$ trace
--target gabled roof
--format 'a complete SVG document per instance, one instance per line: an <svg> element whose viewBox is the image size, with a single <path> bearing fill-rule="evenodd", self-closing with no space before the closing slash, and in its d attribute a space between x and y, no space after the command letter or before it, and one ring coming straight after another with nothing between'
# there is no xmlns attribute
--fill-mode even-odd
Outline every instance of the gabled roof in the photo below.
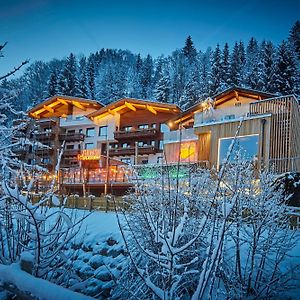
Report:
<svg viewBox="0 0 300 300"><path fill-rule="evenodd" d="M252 89L235 86L233 86L211 97L214 100L215 104L220 104L217 102L221 101L222 103L225 102L230 99L234 96L238 99L239 96L247 96L245 97L251 98L255 100L260 100L276 96L277 95L266 92L256 90Z"/></svg>
<svg viewBox="0 0 300 300"><path fill-rule="evenodd" d="M159 112L166 112L174 114L178 114L181 110L177 105L173 104L159 102L147 100L143 100L130 98L122 98L122 99L115 101L104 107L103 107L96 111L86 116L91 119L95 118L99 118L109 114L113 114L117 113L122 114L129 111L135 111L138 109L142 109L147 110L156 115Z"/></svg>
<svg viewBox="0 0 300 300"><path fill-rule="evenodd" d="M233 97L245 96L252 99L256 100L260 100L276 96L276 95L267 92L263 92L255 90L236 86L233 86L211 97L215 104L219 104L225 102ZM177 126L179 123L186 122L189 120L193 120L195 112L203 111L205 105L203 104L204 98L197 103L186 110L177 116L169 120L170 123L173 123Z"/></svg>
<svg viewBox="0 0 300 300"><path fill-rule="evenodd" d="M55 95L45 100L31 109L27 112L30 117L38 119L43 118L54 117L52 116L59 117L64 116L68 114L69 108L70 106L74 106L84 111L89 108L99 109L105 105L95 100L81 98L61 95Z"/></svg>

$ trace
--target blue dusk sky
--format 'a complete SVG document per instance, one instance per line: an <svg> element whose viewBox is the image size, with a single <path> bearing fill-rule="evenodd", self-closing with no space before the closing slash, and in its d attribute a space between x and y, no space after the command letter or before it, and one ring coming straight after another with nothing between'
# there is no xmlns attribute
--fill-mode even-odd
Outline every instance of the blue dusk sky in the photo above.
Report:
<svg viewBox="0 0 300 300"><path fill-rule="evenodd" d="M208 46L215 47L218 42L222 46L226 41L232 46L235 41L243 40L247 42L252 35L260 41L264 39L271 40L277 44L287 37L290 28L300 16L300 0L275 0L271 1L257 0L252 1L248 0L223 1L211 0L202 1L182 0L151 0L146 1L128 0L85 1L77 0L0 0L0 43L7 41L8 45L5 49L5 57L1 59L0 74L4 73L25 59L47 61L53 58L64 58L71 52L78 54L88 54L102 48L128 49L135 53L141 53L143 57L149 53L155 57L163 54L167 55L177 48L183 47L186 37L190 34L198 50L205 50Z"/></svg>

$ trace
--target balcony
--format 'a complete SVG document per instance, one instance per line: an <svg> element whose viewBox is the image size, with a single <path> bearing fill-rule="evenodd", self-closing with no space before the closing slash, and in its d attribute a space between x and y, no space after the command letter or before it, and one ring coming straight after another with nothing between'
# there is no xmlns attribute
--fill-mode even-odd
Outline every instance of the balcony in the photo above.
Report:
<svg viewBox="0 0 300 300"><path fill-rule="evenodd" d="M50 155L54 153L54 149L49 147L48 149L48 147L42 148L44 147L39 147L35 149L34 152L36 155L41 156L46 156Z"/></svg>
<svg viewBox="0 0 300 300"><path fill-rule="evenodd" d="M63 134L59 134L59 141L73 142L78 141L83 141L85 136L84 134L80 133L65 133Z"/></svg>
<svg viewBox="0 0 300 300"><path fill-rule="evenodd" d="M239 120L241 117L249 114L249 108L250 108L249 104L243 104L239 106L233 106L221 108L212 109L201 112L195 114L195 123L194 127L198 127L215 124L216 123L223 123L235 121Z"/></svg>
<svg viewBox="0 0 300 300"><path fill-rule="evenodd" d="M195 134L194 133L194 128L187 128L189 129L184 129L172 131L164 133L164 144L171 143L176 143L186 141L198 140L198 136Z"/></svg>
<svg viewBox="0 0 300 300"><path fill-rule="evenodd" d="M160 131L159 131L155 128L150 128L146 129L139 129L128 131L116 131L114 134L114 136L116 140L133 139L153 138L156 138L161 135Z"/></svg>
<svg viewBox="0 0 300 300"><path fill-rule="evenodd" d="M35 136L36 140L40 141L47 140L52 140L54 138L55 134L53 131L46 131L42 132L35 132L34 134L34 138Z"/></svg>
<svg viewBox="0 0 300 300"><path fill-rule="evenodd" d="M24 155L29 152L29 145L17 145L13 147L12 146L12 150L16 155L20 155L20 156Z"/></svg>
<svg viewBox="0 0 300 300"><path fill-rule="evenodd" d="M115 148L109 149L109 156L120 156L124 155L126 156L135 155L135 147L129 147L127 148ZM154 154L158 152L162 152L157 147L153 146L145 146L143 147L138 147L138 151L137 151L139 155L146 154ZM104 155L106 155L106 151L104 151Z"/></svg>
<svg viewBox="0 0 300 300"><path fill-rule="evenodd" d="M84 125L89 125L93 126L95 125L91 120L84 116L78 115L68 115L67 118L61 118L60 121L60 127L81 126Z"/></svg>
<svg viewBox="0 0 300 300"><path fill-rule="evenodd" d="M38 125L41 127L51 127L57 125L57 120L49 119L39 119L41 120L37 120L36 123Z"/></svg>
<svg viewBox="0 0 300 300"><path fill-rule="evenodd" d="M80 155L80 150L78 149L66 149L65 151L64 149L63 156L66 157L73 157L75 156L76 158L79 153Z"/></svg>

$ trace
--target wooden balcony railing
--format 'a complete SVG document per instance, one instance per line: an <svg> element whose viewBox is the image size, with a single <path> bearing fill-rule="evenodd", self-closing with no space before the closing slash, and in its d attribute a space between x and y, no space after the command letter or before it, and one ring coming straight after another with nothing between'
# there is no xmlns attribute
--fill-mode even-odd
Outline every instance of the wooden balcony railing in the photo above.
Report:
<svg viewBox="0 0 300 300"><path fill-rule="evenodd" d="M64 134L59 134L59 141L67 141L65 142L74 141L83 141L85 136L84 134L80 133L62 133Z"/></svg>
<svg viewBox="0 0 300 300"><path fill-rule="evenodd" d="M151 138L154 138L160 135L162 133L155 128L149 128L147 129L139 129L128 131L122 131L122 130L114 132L114 136L116 140L129 139Z"/></svg>
<svg viewBox="0 0 300 300"><path fill-rule="evenodd" d="M80 150L78 149L66 149L65 151L64 149L63 155L64 157L69 156L69 157L74 156L78 156L76 155L80 154Z"/></svg>
<svg viewBox="0 0 300 300"><path fill-rule="evenodd" d="M50 140L54 138L55 133L52 131L48 131L44 132L35 132L34 134L34 138L35 136L36 140L40 141L45 140Z"/></svg>
<svg viewBox="0 0 300 300"><path fill-rule="evenodd" d="M135 155L135 147L129 147L127 148L115 148L109 149L109 156L128 155ZM145 146L143 147L138 147L138 154L154 154L158 152L159 152L163 151L154 146ZM103 154L106 155L106 151L105 150Z"/></svg>

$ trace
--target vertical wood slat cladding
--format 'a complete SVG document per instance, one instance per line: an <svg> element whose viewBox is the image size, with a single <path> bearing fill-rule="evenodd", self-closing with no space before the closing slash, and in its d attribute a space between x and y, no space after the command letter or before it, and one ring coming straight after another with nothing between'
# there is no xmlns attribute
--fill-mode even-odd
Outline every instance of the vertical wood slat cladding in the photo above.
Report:
<svg viewBox="0 0 300 300"><path fill-rule="evenodd" d="M298 101L294 96L282 96L284 97L273 98L250 104L250 115L255 115L268 113L272 114L271 120L270 143L270 160L272 168L276 172L284 172L292 170L299 170L300 144L300 135L299 131L300 127L300 115Z"/></svg>
<svg viewBox="0 0 300 300"><path fill-rule="evenodd" d="M212 166L217 166L218 156L218 143L220 138L234 137L237 129L239 125L240 121L236 120L231 122L211 125L208 125L195 128L195 133L199 135L199 144L200 146L202 137L203 139L203 134L207 134L207 139L204 153L199 153L199 159L209 156L209 161ZM270 128L271 126L270 117L266 117L262 118L249 119L245 120L242 125L238 134L240 136L259 134L259 139L258 160L259 162L263 161L264 164L268 164L267 159L269 156L269 144ZM264 157L261 156L262 148L264 148ZM264 126L264 136L262 136L262 126ZM262 119L266 121L264 125L262 123ZM201 152L201 145L200 147Z"/></svg>

